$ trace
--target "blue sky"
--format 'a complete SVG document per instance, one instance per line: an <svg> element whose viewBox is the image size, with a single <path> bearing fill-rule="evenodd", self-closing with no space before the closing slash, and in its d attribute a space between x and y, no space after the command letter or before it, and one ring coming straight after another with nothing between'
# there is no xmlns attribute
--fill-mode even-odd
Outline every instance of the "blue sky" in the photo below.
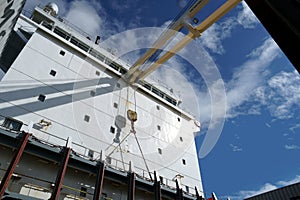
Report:
<svg viewBox="0 0 300 200"><path fill-rule="evenodd" d="M229 196L233 199L239 199L295 182L300 182L300 164L299 160L300 146L300 77L291 64L265 30L243 2L215 24L193 43L202 51L193 50L189 52L196 58L201 58L203 62L212 64L220 73L225 90L226 97L225 118L218 110L219 103L211 101L207 88L203 87L205 76L196 80L192 68L181 66L185 63L178 58L169 62L177 73L185 74L185 79L193 88L194 94L191 98L189 93L181 93L185 102L184 107L192 112L194 104L192 98L198 101L199 109L196 113L203 127L196 141L199 150L209 129L208 124L215 123L210 120L212 107L216 108L215 120L225 119L224 126L215 146L209 154L200 159L200 164L205 193L209 194L214 191L222 198ZM106 1L69 1L55 0L59 6L61 15L80 27L92 36L101 35L104 40L115 34L126 30L144 27L164 27L178 14L185 1L181 0L148 1L136 0L120 1L116 0ZM204 18L224 1L211 0L197 16L200 20ZM173 84L171 79L175 72L163 68L156 75L165 80L167 84ZM26 5L27 9L39 4L44 5L48 1L28 0ZM185 84L176 84L176 90L184 90ZM132 45L125 42L124 46ZM131 55L130 59L137 58Z"/></svg>

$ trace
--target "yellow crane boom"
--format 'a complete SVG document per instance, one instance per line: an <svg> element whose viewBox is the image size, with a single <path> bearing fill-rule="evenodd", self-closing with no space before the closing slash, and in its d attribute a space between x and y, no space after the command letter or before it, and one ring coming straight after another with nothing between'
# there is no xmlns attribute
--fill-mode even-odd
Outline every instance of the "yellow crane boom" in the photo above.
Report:
<svg viewBox="0 0 300 200"><path fill-rule="evenodd" d="M134 83L145 78L154 71L161 65L167 61L183 48L196 38L201 36L202 33L223 16L227 13L239 3L243 0L227 0L224 4L215 11L201 23L198 26L194 27L191 25L186 23L184 17L186 16L183 16L173 24L173 27L165 32L154 44L153 47L148 50L141 58L137 60L129 70L125 76L125 79L130 83ZM189 32L184 38L177 43L168 51L164 54L156 61L144 70L141 70L140 67L161 47L167 42L171 39L178 30L183 27L184 26L188 27ZM202 1L198 1L192 6L193 10L186 15L191 18L206 4L208 0L204 0Z"/></svg>

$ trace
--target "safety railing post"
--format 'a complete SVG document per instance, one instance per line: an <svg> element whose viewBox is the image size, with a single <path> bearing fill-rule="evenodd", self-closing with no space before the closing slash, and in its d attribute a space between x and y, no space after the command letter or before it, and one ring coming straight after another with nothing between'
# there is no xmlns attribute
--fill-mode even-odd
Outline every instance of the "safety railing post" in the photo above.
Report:
<svg viewBox="0 0 300 200"><path fill-rule="evenodd" d="M0 198L1 200L3 196L11 178L16 167L23 153L29 138L30 134L31 133L27 133L23 132L23 135L21 140L17 148L8 168L7 169L5 174L2 180L1 179L0 190Z"/></svg>

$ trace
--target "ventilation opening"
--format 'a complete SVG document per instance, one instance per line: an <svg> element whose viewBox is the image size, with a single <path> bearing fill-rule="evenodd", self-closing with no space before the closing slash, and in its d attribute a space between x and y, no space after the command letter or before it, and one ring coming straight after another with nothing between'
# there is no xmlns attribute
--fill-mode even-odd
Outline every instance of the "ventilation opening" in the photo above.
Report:
<svg viewBox="0 0 300 200"><path fill-rule="evenodd" d="M161 128L158 124L157 128L160 132Z"/></svg>
<svg viewBox="0 0 300 200"><path fill-rule="evenodd" d="M65 55L65 51L61 50L59 54L63 56Z"/></svg>
<svg viewBox="0 0 300 200"><path fill-rule="evenodd" d="M182 164L185 165L186 165L186 160L184 159L182 159Z"/></svg>
<svg viewBox="0 0 300 200"><path fill-rule="evenodd" d="M90 91L90 95L93 96L95 96L96 92L94 91Z"/></svg>
<svg viewBox="0 0 300 200"><path fill-rule="evenodd" d="M56 76L56 71L55 70L51 70L50 73L51 74L49 75Z"/></svg>
<svg viewBox="0 0 300 200"><path fill-rule="evenodd" d="M115 128L111 126L110 128L110 132L113 133L115 133Z"/></svg>
<svg viewBox="0 0 300 200"><path fill-rule="evenodd" d="M46 96L42 94L40 94L38 98L39 101L44 102L46 98Z"/></svg>
<svg viewBox="0 0 300 200"><path fill-rule="evenodd" d="M158 148L158 153L161 154L162 154L162 149L160 148Z"/></svg>
<svg viewBox="0 0 300 200"><path fill-rule="evenodd" d="M84 117L84 121L89 122L90 120L90 116L86 115Z"/></svg>
<svg viewBox="0 0 300 200"><path fill-rule="evenodd" d="M183 142L183 138L181 137L180 136L180 141Z"/></svg>
<svg viewBox="0 0 300 200"><path fill-rule="evenodd" d="M113 106L115 107L113 108L118 108L118 104L116 103L115 102Z"/></svg>
<svg viewBox="0 0 300 200"><path fill-rule="evenodd" d="M17 131L21 131L20 130L23 124L23 122L17 120L9 117L6 117L2 125L2 126L11 130Z"/></svg>

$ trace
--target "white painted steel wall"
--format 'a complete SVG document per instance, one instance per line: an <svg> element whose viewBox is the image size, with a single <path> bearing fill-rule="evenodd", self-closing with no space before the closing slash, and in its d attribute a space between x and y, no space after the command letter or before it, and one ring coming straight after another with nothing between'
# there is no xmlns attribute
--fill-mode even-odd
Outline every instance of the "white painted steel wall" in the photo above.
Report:
<svg viewBox="0 0 300 200"><path fill-rule="evenodd" d="M131 125L127 117L127 109L136 110L138 117L135 127L136 133L151 171L157 170L158 175L172 180L178 173L184 176L182 183L192 187L196 186L203 192L193 133L199 130L192 118L181 114L150 95L128 86L117 76L111 73L103 66L107 64L94 62L85 55L81 53L71 44L64 43L49 33L39 29L33 35L0 83L0 111L2 115L11 116L20 120L27 124L34 122L37 128L41 119L51 122L50 127L41 127L44 132L34 129L34 135L39 138L60 145L64 145L65 141L49 135L51 134L64 139L71 137L73 142L96 152L104 151L108 156L118 144L113 142L117 135L119 125L120 131L120 140L130 133ZM126 162L133 161L137 173L141 172L140 168L146 170L145 166L133 134L131 134L121 145L122 150L116 151L109 156L113 159L122 160ZM74 145L73 149L81 154L88 155L88 150ZM46 95L46 100L42 102L38 100L40 94ZM56 72L55 76L50 75L51 70ZM111 127L115 128L115 133L111 133ZM124 167L119 162L119 168ZM85 121L87 115L89 120ZM96 92L91 95L91 91ZM61 55L62 50L65 54Z"/></svg>

